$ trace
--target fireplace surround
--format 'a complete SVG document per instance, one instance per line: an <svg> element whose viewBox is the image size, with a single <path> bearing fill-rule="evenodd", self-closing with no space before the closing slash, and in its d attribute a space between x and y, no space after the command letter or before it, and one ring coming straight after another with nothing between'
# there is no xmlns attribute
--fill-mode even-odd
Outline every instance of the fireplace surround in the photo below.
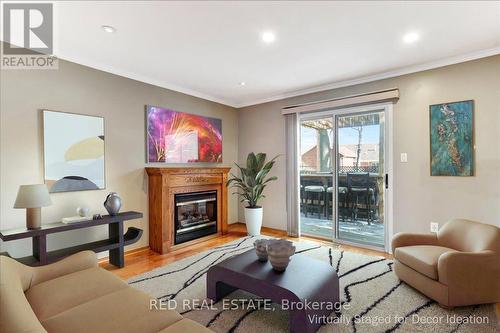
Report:
<svg viewBox="0 0 500 333"><path fill-rule="evenodd" d="M149 216L149 245L152 250L162 254L212 238L222 235L227 233L227 189L225 185L227 181L230 168L217 167L213 168L199 167L201 168L145 168L148 176Z"/></svg>

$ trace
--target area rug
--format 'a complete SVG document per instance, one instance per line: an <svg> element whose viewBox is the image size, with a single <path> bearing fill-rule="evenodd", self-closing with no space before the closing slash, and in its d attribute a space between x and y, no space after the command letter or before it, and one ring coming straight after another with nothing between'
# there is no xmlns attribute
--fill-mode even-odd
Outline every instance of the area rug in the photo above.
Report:
<svg viewBox="0 0 500 333"><path fill-rule="evenodd" d="M493 305L456 308L452 310L446 310L440 307L436 303L397 279L392 269L393 262L384 258L362 255L307 241L298 241L296 245L297 256L306 256L324 261L336 271L339 277L342 308L340 312L334 312L317 332L433 332L437 333L484 332L499 332L500 324ZM233 306L228 310L228 301L210 305L206 301L206 273L209 267L230 257L253 248L256 237L246 237L159 268L129 280L129 284L149 294L160 301L163 306L174 308L184 316L198 322L216 332L274 333L279 332L288 332L288 313L278 305L272 303L271 308L259 306L259 298L243 291L236 291L228 296L228 300L234 300ZM307 283L307 276L314 272L304 272L304 283Z"/></svg>

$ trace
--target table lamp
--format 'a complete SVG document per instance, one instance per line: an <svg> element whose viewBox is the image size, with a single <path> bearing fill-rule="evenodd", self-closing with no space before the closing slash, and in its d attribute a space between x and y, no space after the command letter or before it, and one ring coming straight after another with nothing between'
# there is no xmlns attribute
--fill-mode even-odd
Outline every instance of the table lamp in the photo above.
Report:
<svg viewBox="0 0 500 333"><path fill-rule="evenodd" d="M16 200L13 208L26 208L26 224L28 229L39 229L41 226L41 207L43 207L51 205L51 201L48 190L45 184L37 184L33 185L21 185L19 188Z"/></svg>

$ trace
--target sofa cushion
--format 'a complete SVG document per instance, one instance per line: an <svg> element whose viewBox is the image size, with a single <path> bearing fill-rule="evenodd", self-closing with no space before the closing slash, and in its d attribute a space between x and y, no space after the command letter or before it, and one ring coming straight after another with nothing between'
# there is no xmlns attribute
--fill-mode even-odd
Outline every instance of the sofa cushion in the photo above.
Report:
<svg viewBox="0 0 500 333"><path fill-rule="evenodd" d="M411 246L399 247L395 249L394 257L402 263L419 272L434 280L438 280L438 271L437 266L439 257L444 253L451 251L456 252L455 250L446 247L426 245L417 245Z"/></svg>
<svg viewBox="0 0 500 333"><path fill-rule="evenodd" d="M166 310L150 310L150 297L144 293L131 287L128 287L112 293L107 294L77 306L73 307L42 322L42 324L48 332L55 333L65 333L69 332L74 333L107 333L111 332L130 333L156 333L182 319L181 315L174 311Z"/></svg>
<svg viewBox="0 0 500 333"><path fill-rule="evenodd" d="M157 333L210 333L214 332L196 322L185 318L164 329Z"/></svg>
<svg viewBox="0 0 500 333"><path fill-rule="evenodd" d="M25 296L23 286L23 279L26 280L24 285L29 285L29 279L22 276L23 272L19 268L23 267L18 263L13 260L0 254L0 332L18 332L41 333L47 333L41 324L32 309Z"/></svg>
<svg viewBox="0 0 500 333"><path fill-rule="evenodd" d="M43 282L34 286L26 291L26 297L38 318L41 321L67 310L71 308L99 297L116 291L128 287L126 283L112 273L96 267L76 272Z"/></svg>

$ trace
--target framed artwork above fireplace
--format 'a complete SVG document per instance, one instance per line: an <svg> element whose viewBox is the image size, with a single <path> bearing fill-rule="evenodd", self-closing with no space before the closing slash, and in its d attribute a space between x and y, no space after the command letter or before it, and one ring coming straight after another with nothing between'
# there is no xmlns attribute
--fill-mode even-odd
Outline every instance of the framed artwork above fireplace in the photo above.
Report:
<svg viewBox="0 0 500 333"><path fill-rule="evenodd" d="M222 120L220 119L207 117L175 111L170 109L148 105L146 106L147 138L147 162L152 163L156 162L165 163L186 163L199 162L222 163Z"/></svg>

